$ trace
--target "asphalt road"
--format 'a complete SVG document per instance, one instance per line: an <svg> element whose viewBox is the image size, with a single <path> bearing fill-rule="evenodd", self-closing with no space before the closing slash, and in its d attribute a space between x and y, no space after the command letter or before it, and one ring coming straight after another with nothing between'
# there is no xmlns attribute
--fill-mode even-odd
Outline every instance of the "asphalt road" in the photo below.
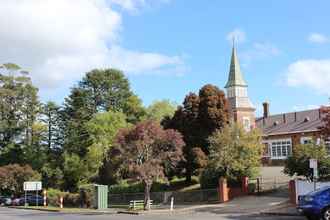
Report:
<svg viewBox="0 0 330 220"><path fill-rule="evenodd" d="M267 220L303 220L303 217L265 216L249 215L223 215L208 213L200 213L178 214L170 214L172 215L160 214L156 215L156 214L141 215L137 216L124 214L100 215L83 215L69 214L55 213L35 211L27 210L23 210L4 208L0 208L0 220L133 220L131 219L140 220L199 220L250 220L254 219Z"/></svg>

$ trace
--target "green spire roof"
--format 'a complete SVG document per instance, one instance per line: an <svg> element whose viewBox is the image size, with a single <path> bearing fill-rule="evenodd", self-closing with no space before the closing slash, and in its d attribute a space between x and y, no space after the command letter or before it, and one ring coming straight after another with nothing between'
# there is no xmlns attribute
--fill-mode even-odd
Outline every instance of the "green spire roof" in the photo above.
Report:
<svg viewBox="0 0 330 220"><path fill-rule="evenodd" d="M229 74L228 81L225 86L225 88L236 86L243 86L247 87L247 85L245 81L241 72L239 63L235 47L234 42L233 44L231 60L230 69Z"/></svg>

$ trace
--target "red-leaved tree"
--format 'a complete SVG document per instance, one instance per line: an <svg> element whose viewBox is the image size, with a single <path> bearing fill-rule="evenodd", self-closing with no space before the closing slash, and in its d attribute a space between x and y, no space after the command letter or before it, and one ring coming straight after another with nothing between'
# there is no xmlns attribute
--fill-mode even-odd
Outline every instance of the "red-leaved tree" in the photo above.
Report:
<svg viewBox="0 0 330 220"><path fill-rule="evenodd" d="M151 121L144 121L129 129L120 130L116 138L116 144L124 163L127 163L129 172L136 179L143 182L145 190L144 209L150 209L150 190L153 182L159 179L166 179L164 172L165 166L170 166L175 167L182 158L182 148L184 145L181 134L172 129L164 130L157 122Z"/></svg>

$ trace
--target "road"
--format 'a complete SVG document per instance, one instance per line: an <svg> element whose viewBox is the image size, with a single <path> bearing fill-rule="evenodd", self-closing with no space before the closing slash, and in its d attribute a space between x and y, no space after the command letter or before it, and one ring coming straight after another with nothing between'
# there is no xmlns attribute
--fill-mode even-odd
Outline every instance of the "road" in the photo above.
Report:
<svg viewBox="0 0 330 220"><path fill-rule="evenodd" d="M69 214L55 213L35 211L27 210L23 210L4 208L0 208L0 219L3 220L130 220L134 218L136 220L194 220L251 220L255 219L266 220L303 220L303 217L283 217L276 216L240 215L223 215L208 213L200 213L174 214L170 215L162 214L152 214L135 216L124 214L102 215L83 215Z"/></svg>

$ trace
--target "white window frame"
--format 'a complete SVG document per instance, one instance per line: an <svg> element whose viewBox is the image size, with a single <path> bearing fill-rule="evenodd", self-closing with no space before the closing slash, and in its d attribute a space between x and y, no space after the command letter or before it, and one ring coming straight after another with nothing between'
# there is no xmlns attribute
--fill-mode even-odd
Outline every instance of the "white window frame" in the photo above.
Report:
<svg viewBox="0 0 330 220"><path fill-rule="evenodd" d="M312 137L308 136L304 136L300 138L300 143L303 144L308 144L310 143L305 143L305 141L307 141L311 143L312 143L313 139Z"/></svg>
<svg viewBox="0 0 330 220"><path fill-rule="evenodd" d="M291 138L288 138L284 139L279 139L269 140L268 142L270 157L272 159L287 159L288 157L288 156L292 155L292 142ZM285 148L286 150L286 156L282 156L283 152L283 147L284 146L280 145L279 149L276 146L276 155L273 154L273 143L278 143L281 142L290 142L289 148L290 146L289 152L287 148ZM278 154L280 148L280 156L278 156Z"/></svg>
<svg viewBox="0 0 330 220"><path fill-rule="evenodd" d="M242 122L244 128L246 131L250 131L251 129L251 121L249 117L243 117L242 120L243 124ZM245 124L246 120L248 123L248 128Z"/></svg>

